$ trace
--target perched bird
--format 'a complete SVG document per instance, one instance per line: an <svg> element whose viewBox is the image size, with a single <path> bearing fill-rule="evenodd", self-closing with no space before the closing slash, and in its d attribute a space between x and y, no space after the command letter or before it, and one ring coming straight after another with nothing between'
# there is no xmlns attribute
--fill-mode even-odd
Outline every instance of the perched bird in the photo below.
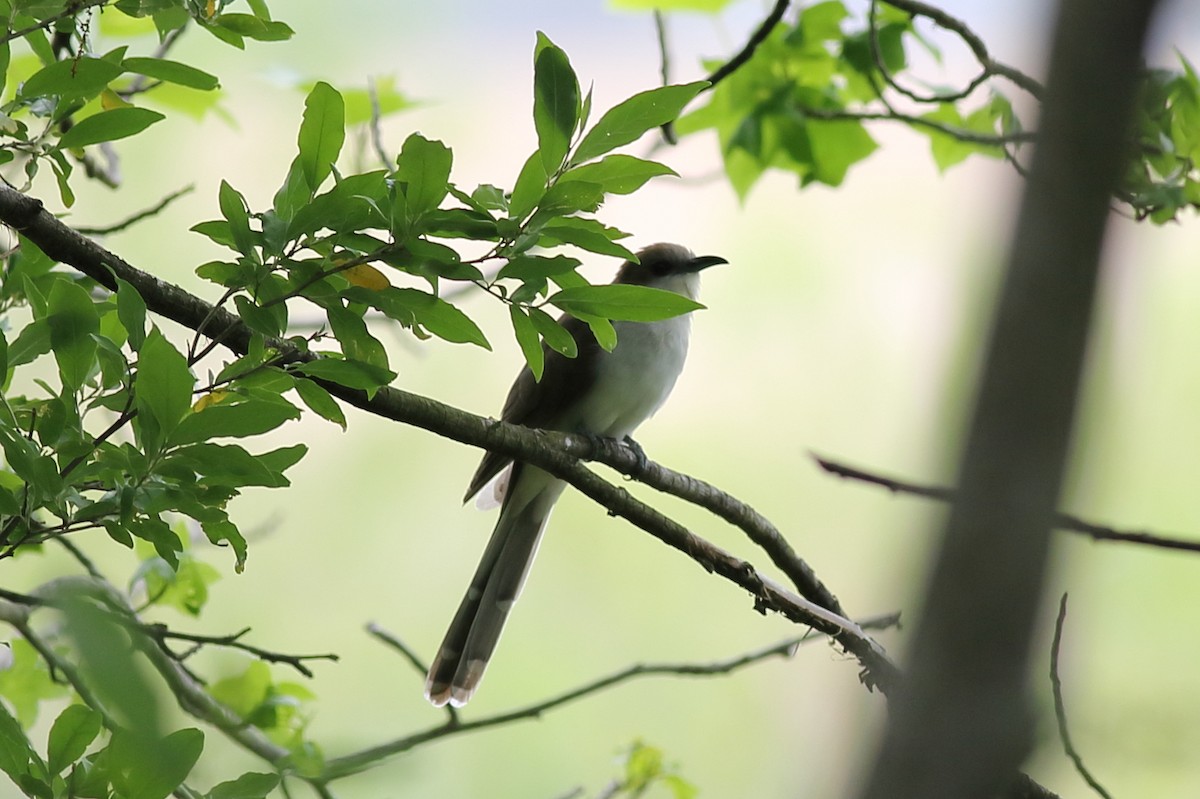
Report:
<svg viewBox="0 0 1200 799"><path fill-rule="evenodd" d="M576 340L579 355L570 359L544 346L545 367L541 381L537 381L527 366L520 372L508 394L501 416L504 421L529 427L631 441L630 434L665 402L682 370L689 343L690 313L657 322L616 321L617 344L611 353L601 349L586 324L566 315L558 321ZM508 615L526 577L547 520L566 483L539 469L488 451L469 485L464 502L482 492L481 505L500 503L500 516L473 578L428 673L424 696L436 706L463 706L476 691ZM613 283L650 286L697 299L700 270L728 262L717 256L696 256L683 246L662 243L649 246L621 267Z"/></svg>

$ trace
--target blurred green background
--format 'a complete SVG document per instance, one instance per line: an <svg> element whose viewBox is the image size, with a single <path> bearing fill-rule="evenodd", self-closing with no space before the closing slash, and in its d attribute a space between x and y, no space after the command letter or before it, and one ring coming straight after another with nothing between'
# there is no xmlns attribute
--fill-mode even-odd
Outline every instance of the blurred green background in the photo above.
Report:
<svg viewBox="0 0 1200 799"><path fill-rule="evenodd" d="M814 452L917 481L949 484L992 294L1022 183L1008 166L978 158L939 176L923 136L880 124L871 131L883 147L835 190L768 175L742 205L722 178L714 138L704 134L654 154L683 175L609 201L600 218L633 234L633 246L673 240L732 263L707 273L688 366L666 409L637 436L653 459L721 486L771 518L853 614L916 613L927 552L942 520L939 507L823 476L809 457ZM175 116L123 148L124 190L83 187L68 222L89 226L118 220L190 182L197 190L150 222L106 242L131 263L214 299L219 293L191 272L217 249L187 226L217 215L217 185L225 177L258 209L267 206L293 155L304 95L297 87L321 78L344 90L390 75L418 107L385 120L382 135L391 152L415 129L454 148L456 183L509 185L536 141L530 114L534 32L541 29L567 51L584 86L593 82L598 111L659 81L657 45L649 14L618 11L601 2L405 2L276 3L272 10L298 33L292 41L233 51L192 30L175 55L221 76L228 118ZM469 448L350 410L349 431L313 420L283 428L275 440L310 444L288 490L249 492L233 509L252 542L246 573L234 575L226 552L205 555L224 572L202 620L166 618L181 628L226 633L251 625L253 644L286 652L338 652L340 663L318 663L310 688L320 697L309 733L332 757L436 724L443 716L421 698L422 677L362 630L374 620L428 658L440 640L495 520L459 502L479 454ZM582 785L592 795L618 773L618 753L638 738L658 747L705 796L842 797L853 785L885 714L884 700L859 686L856 663L820 642L787 661L772 661L721 680L639 680L529 722L434 743L334 787L344 797L556 797ZM1193 219L1158 229L1114 216L1084 409L1065 509L1115 526L1199 535L1200 399L1199 228ZM750 597L569 491L555 514L535 569L468 718L518 707L637 662L719 660L797 633L785 620L755 614ZM1190 612L1200 605L1200 561L1186 555L1089 542L1062 534L1050 594L1072 593L1061 665L1074 737L1098 777L1117 795L1194 796L1200 783L1200 629ZM471 293L456 301L483 326L496 352L385 332L400 387L479 413L495 415L520 361L503 306ZM1039 74L1049 3L948 0L941 5L976 28L997 57ZM721 58L736 49L771 4L742 2L718 16L676 15L669 19L675 81L701 78L700 58ZM1044 713L1031 775L1065 797L1090 795L1058 748L1048 698L1049 607L1036 686ZM766 559L715 517L630 486L700 534L762 565ZM1200 12L1179 2L1162 23L1151 61L1200 52ZM202 788L259 765L212 733L192 783ZM80 541L114 576L134 569L134 559L100 540ZM970 75L967 55L952 49L929 79L944 84ZM51 555L19 561L29 585L54 574L64 563ZM225 652L197 661L217 675L245 668L244 659ZM588 274L606 281L616 265L592 258ZM905 648L903 631L881 639L899 657Z"/></svg>

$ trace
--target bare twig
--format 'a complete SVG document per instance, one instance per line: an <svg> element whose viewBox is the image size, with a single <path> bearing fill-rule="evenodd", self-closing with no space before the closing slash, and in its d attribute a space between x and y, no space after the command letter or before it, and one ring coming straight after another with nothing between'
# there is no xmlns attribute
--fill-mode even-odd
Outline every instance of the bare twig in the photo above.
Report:
<svg viewBox="0 0 1200 799"><path fill-rule="evenodd" d="M1200 552L1200 541L1168 537L1153 533L1123 531L1086 521L1074 515L1057 512L1054 523L1056 528L1086 535L1097 541L1117 541L1161 548L1193 552ZM912 495L944 502L953 502L956 495L952 488L921 485L883 476L852 467L812 454L813 459L825 471L836 476L879 486L896 493Z"/></svg>
<svg viewBox="0 0 1200 799"><path fill-rule="evenodd" d="M789 5L789 0L776 0L774 7L758 28L754 32L742 49L728 61L705 78L710 84L706 91L710 90L734 72L749 60L762 42L766 39L781 20Z"/></svg>
<svg viewBox="0 0 1200 799"><path fill-rule="evenodd" d="M138 623L138 629L164 647L167 640L187 641L200 645L212 645L235 649L246 652L263 661L288 665L309 679L314 676L311 670L305 665L304 661L321 660L336 662L341 658L335 653L292 655L267 650L241 642L241 638L251 631L249 626L233 634L224 636L212 636L178 632L169 628L164 624L156 623L150 624Z"/></svg>
<svg viewBox="0 0 1200 799"><path fill-rule="evenodd" d="M194 190L194 184L191 184L173 192L165 197L156 204L118 222L106 226L94 227L80 227L76 229L83 235L94 236L106 235L122 231L143 220L156 215L161 212L174 201Z"/></svg>
<svg viewBox="0 0 1200 799"><path fill-rule="evenodd" d="M428 665L408 646L396 636L372 621L366 628L368 633L401 654L408 663L413 666L416 672L422 676L428 671Z"/></svg>
<svg viewBox="0 0 1200 799"><path fill-rule="evenodd" d="M382 114L374 77L369 77L367 87L371 110L369 126L369 135L372 146L384 169L390 171L394 168L391 160L388 156L383 144L381 128L381 120Z"/></svg>
<svg viewBox="0 0 1200 799"><path fill-rule="evenodd" d="M0 38L0 43L6 43L25 36L38 30L48 30L61 20L89 9L106 5L111 0L83 0L79 2L68 3L66 8L61 12L39 22L16 31L9 31Z"/></svg>
<svg viewBox="0 0 1200 799"><path fill-rule="evenodd" d="M428 670L428 665L409 647L397 637L373 622L367 625L367 632L401 654L404 659L411 665L422 679ZM453 704L447 703L442 707L447 716L447 725L456 725L458 721L458 710Z"/></svg>
<svg viewBox="0 0 1200 799"><path fill-rule="evenodd" d="M160 43L151 56L162 60L171 51L188 27L190 17L185 24L171 31ZM138 74L126 89L119 93L125 100L152 88L159 83L149 84L146 76Z"/></svg>
<svg viewBox="0 0 1200 799"><path fill-rule="evenodd" d="M707 663L675 663L637 664L523 708L468 721L444 724L345 756L328 761L323 780L333 781L362 771L389 757L436 739L539 717L553 709L635 679L650 676L673 676L708 677L725 675L773 657L790 657L798 646L824 638L820 633L809 633L724 660ZM860 626L864 629L884 629L898 625L898 613L863 620Z"/></svg>
<svg viewBox="0 0 1200 799"><path fill-rule="evenodd" d="M956 127L936 120L895 111L866 111L834 110L802 107L797 110L807 116L818 119L836 120L881 121L892 121L901 122L914 127L920 127L942 133L962 142L1000 147L1008 144L1033 142L1037 138L1036 133L1029 131L1017 131L1007 134L987 134Z"/></svg>
<svg viewBox="0 0 1200 799"><path fill-rule="evenodd" d="M1061 598L1051 650L1050 675L1059 734L1065 752L1073 763L1078 773L1097 794L1105 799L1112 799L1111 795L1103 788L1086 767L1081 756L1074 746L1070 738L1059 670L1059 656L1064 625L1067 609L1067 596L1065 592Z"/></svg>
<svg viewBox="0 0 1200 799"><path fill-rule="evenodd" d="M997 75L1005 78L1040 100L1044 92L1042 85L1036 80L1015 68L993 59L982 39L963 21L934 6L915 0L882 0L889 5L917 16L925 17L940 27L957 34L970 50L987 75Z"/></svg>

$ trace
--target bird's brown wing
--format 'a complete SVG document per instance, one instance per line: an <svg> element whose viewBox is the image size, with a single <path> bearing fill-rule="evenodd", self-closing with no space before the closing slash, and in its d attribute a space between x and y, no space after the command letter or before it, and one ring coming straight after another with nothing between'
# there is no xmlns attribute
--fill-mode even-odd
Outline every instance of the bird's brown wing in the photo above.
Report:
<svg viewBox="0 0 1200 799"><path fill-rule="evenodd" d="M593 358L600 353L600 347L587 325L576 318L564 315L558 321L572 336L577 344L578 354L576 359L570 359L543 344L544 368L542 381L536 382L528 366L524 366L511 387L501 414L503 421L532 428L555 429L555 421L563 415L562 397L581 397L588 391L595 379L594 370L582 369L573 361L594 362ZM511 462L511 457L488 450L484 456L469 485L463 502L470 500L494 477Z"/></svg>

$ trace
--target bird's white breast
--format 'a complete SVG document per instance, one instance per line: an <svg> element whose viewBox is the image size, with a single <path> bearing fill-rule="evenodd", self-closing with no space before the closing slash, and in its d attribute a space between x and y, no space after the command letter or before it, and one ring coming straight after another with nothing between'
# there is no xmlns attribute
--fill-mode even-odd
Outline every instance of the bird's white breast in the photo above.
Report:
<svg viewBox="0 0 1200 799"><path fill-rule="evenodd" d="M647 323L621 322L614 323L618 339L616 349L599 357L595 382L587 398L578 409L578 419L573 427L593 434L620 438L630 434L664 403L674 386L686 359L690 329L690 313L663 321Z"/></svg>

